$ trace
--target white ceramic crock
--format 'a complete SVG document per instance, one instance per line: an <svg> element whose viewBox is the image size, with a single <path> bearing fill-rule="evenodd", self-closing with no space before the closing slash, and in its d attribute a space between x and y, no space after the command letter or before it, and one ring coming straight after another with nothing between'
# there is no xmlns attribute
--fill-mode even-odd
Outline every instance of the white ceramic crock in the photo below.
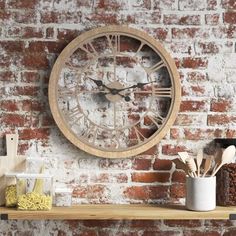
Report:
<svg viewBox="0 0 236 236"><path fill-rule="evenodd" d="M199 211L210 211L215 209L216 205L216 178L215 176L213 177L201 177L197 178L187 177L186 180L186 208L190 210Z"/></svg>

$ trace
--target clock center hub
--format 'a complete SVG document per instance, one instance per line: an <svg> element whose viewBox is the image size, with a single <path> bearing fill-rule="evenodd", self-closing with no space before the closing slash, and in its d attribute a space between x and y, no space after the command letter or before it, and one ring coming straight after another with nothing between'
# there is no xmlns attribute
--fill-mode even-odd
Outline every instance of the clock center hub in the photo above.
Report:
<svg viewBox="0 0 236 236"><path fill-rule="evenodd" d="M114 82L112 82L106 85L110 90L109 92L110 92L109 94L105 95L108 100L112 102L117 102L123 99L124 93L124 91L121 91L119 90L124 88L124 87L120 82L116 81Z"/></svg>

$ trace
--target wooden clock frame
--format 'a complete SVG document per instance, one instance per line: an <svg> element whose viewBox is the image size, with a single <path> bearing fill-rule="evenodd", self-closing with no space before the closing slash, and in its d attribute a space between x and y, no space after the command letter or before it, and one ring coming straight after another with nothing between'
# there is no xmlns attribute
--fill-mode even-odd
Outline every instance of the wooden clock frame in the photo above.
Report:
<svg viewBox="0 0 236 236"><path fill-rule="evenodd" d="M136 29L130 28L126 26L107 26L91 30L84 33L79 36L66 46L57 59L53 67L50 78L49 85L49 102L52 114L56 123L61 131L70 142L84 151L93 155L101 157L114 158L121 158L133 156L144 152L158 143L165 135L173 124L176 118L180 106L181 90L179 75L174 61L160 43L146 33ZM153 135L147 142L133 148L127 148L127 150L118 151L115 149L111 149L108 151L87 144L81 141L68 127L59 110L57 100L57 85L61 70L65 64L67 59L78 47L85 40L97 38L107 34L122 35L136 39L152 48L161 58L161 60L165 62L165 65L169 73L171 81L172 99L171 105L165 122L161 128L161 130Z"/></svg>

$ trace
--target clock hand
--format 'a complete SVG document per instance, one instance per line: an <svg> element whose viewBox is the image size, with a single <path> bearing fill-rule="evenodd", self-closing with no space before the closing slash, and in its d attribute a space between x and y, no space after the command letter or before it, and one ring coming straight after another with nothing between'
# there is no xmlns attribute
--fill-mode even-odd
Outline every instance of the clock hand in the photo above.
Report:
<svg viewBox="0 0 236 236"><path fill-rule="evenodd" d="M103 87L109 90L110 92L111 90L111 88L107 87L101 80L97 80L87 76L86 78L90 79L91 80L99 87Z"/></svg>
<svg viewBox="0 0 236 236"><path fill-rule="evenodd" d="M120 92L121 91L122 91L133 88L143 88L145 85L157 82L155 81L150 81L152 82L142 83L138 83L135 85L125 88L119 89L115 89Z"/></svg>

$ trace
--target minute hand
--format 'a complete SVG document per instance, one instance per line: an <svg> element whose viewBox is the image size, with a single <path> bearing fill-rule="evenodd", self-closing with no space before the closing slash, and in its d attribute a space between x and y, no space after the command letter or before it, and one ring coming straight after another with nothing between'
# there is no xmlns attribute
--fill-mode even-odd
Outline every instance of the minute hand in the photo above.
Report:
<svg viewBox="0 0 236 236"><path fill-rule="evenodd" d="M150 84L156 82L154 81L150 82L144 83L138 83L135 85L125 88L119 89L115 89L120 92L121 91L122 91L133 88L143 88L145 85Z"/></svg>

